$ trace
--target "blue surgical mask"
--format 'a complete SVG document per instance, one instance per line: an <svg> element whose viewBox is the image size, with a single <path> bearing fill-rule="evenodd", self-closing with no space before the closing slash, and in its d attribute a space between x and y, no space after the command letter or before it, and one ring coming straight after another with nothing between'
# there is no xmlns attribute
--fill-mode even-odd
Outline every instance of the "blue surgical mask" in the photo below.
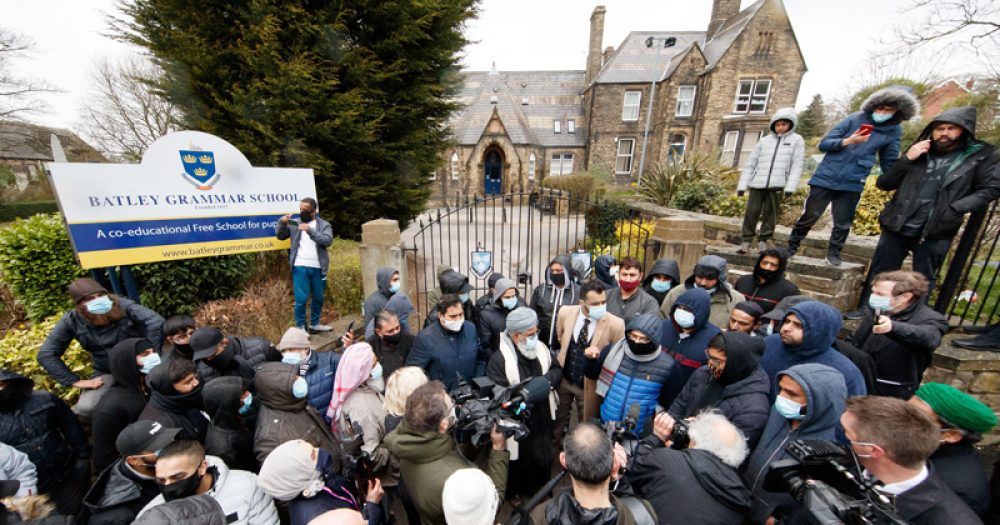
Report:
<svg viewBox="0 0 1000 525"><path fill-rule="evenodd" d="M677 308L674 312L673 317L679 326L683 328L692 328L695 324L695 317L694 313L684 310Z"/></svg>
<svg viewBox="0 0 1000 525"><path fill-rule="evenodd" d="M876 123L883 123L889 120L894 116L895 112L873 112L871 116L872 120Z"/></svg>
<svg viewBox="0 0 1000 525"><path fill-rule="evenodd" d="M509 310L513 310L517 305L517 296L509 298L501 298L502 305L505 309Z"/></svg>
<svg viewBox="0 0 1000 525"><path fill-rule="evenodd" d="M393 294L398 293L401 287L401 283L400 281L396 281L391 284L389 288L389 292Z"/></svg>
<svg viewBox="0 0 1000 525"><path fill-rule="evenodd" d="M382 378L383 374L383 369L381 363L376 363L371 372L370 375L371 378L376 380Z"/></svg>
<svg viewBox="0 0 1000 525"><path fill-rule="evenodd" d="M651 283L651 288L655 291L659 293L663 293L669 291L672 286L672 281L661 281L654 278Z"/></svg>
<svg viewBox="0 0 1000 525"><path fill-rule="evenodd" d="M793 420L802 420L805 416L803 413L803 406L791 400L780 395L778 395L775 400L774 407L779 414L786 419Z"/></svg>
<svg viewBox="0 0 1000 525"><path fill-rule="evenodd" d="M308 385L305 379L299 376L293 384L292 389L292 393L295 398L300 399L305 398L308 392Z"/></svg>
<svg viewBox="0 0 1000 525"><path fill-rule="evenodd" d="M467 293L463 293L458 295L462 303L465 303L469 301L469 294Z"/></svg>
<svg viewBox="0 0 1000 525"><path fill-rule="evenodd" d="M537 346L539 339L538 335L526 337L524 344L524 348L528 351L534 351Z"/></svg>
<svg viewBox="0 0 1000 525"><path fill-rule="evenodd" d="M605 314L607 309L606 305L601 305L599 306L588 307L589 317L593 322L596 322L603 318Z"/></svg>
<svg viewBox="0 0 1000 525"><path fill-rule="evenodd" d="M239 414L244 415L250 410L253 400L252 392L248 394L244 400L242 405L239 409Z"/></svg>
<svg viewBox="0 0 1000 525"><path fill-rule="evenodd" d="M109 296L105 295L87 302L85 306L88 312L97 315L103 315L109 313L113 306L113 302Z"/></svg>
<svg viewBox="0 0 1000 525"><path fill-rule="evenodd" d="M889 297L873 294L869 296L868 303L873 310L886 311L891 309L890 302L892 301Z"/></svg>
<svg viewBox="0 0 1000 525"><path fill-rule="evenodd" d="M141 358L142 367L140 368L140 372L147 375L151 372L153 368L161 364L161 359L159 355L154 353Z"/></svg>
<svg viewBox="0 0 1000 525"><path fill-rule="evenodd" d="M298 352L288 352L283 354L281 362L286 364L295 365L299 365L301 362L301 354Z"/></svg>

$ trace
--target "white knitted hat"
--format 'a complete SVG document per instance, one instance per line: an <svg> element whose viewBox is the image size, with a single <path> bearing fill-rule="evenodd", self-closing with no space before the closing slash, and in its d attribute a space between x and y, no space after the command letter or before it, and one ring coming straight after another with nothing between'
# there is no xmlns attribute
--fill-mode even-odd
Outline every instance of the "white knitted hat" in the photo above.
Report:
<svg viewBox="0 0 1000 525"><path fill-rule="evenodd" d="M455 471L446 481L442 494L442 504L447 524L452 525L493 525L499 502L498 494L491 478L483 472L475 468L468 468Z"/></svg>

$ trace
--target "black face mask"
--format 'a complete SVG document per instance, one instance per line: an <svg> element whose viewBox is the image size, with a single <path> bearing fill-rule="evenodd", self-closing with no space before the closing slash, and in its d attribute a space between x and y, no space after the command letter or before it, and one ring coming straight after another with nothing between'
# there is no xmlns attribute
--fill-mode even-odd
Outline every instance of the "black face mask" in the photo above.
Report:
<svg viewBox="0 0 1000 525"><path fill-rule="evenodd" d="M20 407L24 400L25 396L20 385L15 385L9 384L2 390L0 390L0 411L13 411Z"/></svg>
<svg viewBox="0 0 1000 525"><path fill-rule="evenodd" d="M311 222L314 218L314 214L311 212L300 212L300 221L304 223L306 223Z"/></svg>
<svg viewBox="0 0 1000 525"><path fill-rule="evenodd" d="M769 270L758 267L754 269L754 274L758 277L768 281L772 279L779 273L775 270Z"/></svg>
<svg viewBox="0 0 1000 525"><path fill-rule="evenodd" d="M397 345L401 341L402 335L402 331L395 334L382 336L383 342L390 345Z"/></svg>
<svg viewBox="0 0 1000 525"><path fill-rule="evenodd" d="M554 285L562 287L565 283L565 273L561 273L557 274L555 273L550 274L550 279Z"/></svg>
<svg viewBox="0 0 1000 525"><path fill-rule="evenodd" d="M189 344L174 344L174 348L177 353L181 356L186 358L191 359L193 355L193 351Z"/></svg>
<svg viewBox="0 0 1000 525"><path fill-rule="evenodd" d="M159 489L165 501L171 501L195 495L204 475L200 475L196 472L187 478L175 482L168 485L159 485Z"/></svg>
<svg viewBox="0 0 1000 525"><path fill-rule="evenodd" d="M205 361L209 366L215 369L224 369L231 363L235 354L235 350L232 341L226 345L221 353L210 360Z"/></svg>
<svg viewBox="0 0 1000 525"><path fill-rule="evenodd" d="M644 343L638 343L629 338L626 338L627 343L632 353L636 355L648 355L654 352L658 349L658 343L651 341Z"/></svg>

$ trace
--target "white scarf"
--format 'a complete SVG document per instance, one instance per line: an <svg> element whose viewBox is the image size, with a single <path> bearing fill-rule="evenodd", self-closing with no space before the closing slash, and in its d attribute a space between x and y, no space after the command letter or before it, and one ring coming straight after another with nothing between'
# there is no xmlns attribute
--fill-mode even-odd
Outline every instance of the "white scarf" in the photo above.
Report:
<svg viewBox="0 0 1000 525"><path fill-rule="evenodd" d="M504 358L504 372L509 384L514 385L521 382L520 374L517 366L518 362L517 350L514 349L515 345L506 332L501 335L499 350ZM550 369L552 360L551 352L543 342L539 341L535 349L543 376ZM558 396L555 390L550 389L549 398L549 408L550 418L554 420L556 409L558 405ZM517 460L519 456L519 447L517 441L512 438L507 439L507 449L510 453L510 460Z"/></svg>

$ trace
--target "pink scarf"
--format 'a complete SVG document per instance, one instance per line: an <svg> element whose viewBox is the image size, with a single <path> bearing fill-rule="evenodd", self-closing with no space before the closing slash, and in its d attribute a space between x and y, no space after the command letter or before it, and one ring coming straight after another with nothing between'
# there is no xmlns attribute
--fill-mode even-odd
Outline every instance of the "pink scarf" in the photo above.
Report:
<svg viewBox="0 0 1000 525"><path fill-rule="evenodd" d="M369 344L362 342L349 346L344 352L337 366L333 392L326 416L332 419L332 429L336 431L341 415L341 410L344 402L355 389L366 382L370 376L375 363L374 352Z"/></svg>

